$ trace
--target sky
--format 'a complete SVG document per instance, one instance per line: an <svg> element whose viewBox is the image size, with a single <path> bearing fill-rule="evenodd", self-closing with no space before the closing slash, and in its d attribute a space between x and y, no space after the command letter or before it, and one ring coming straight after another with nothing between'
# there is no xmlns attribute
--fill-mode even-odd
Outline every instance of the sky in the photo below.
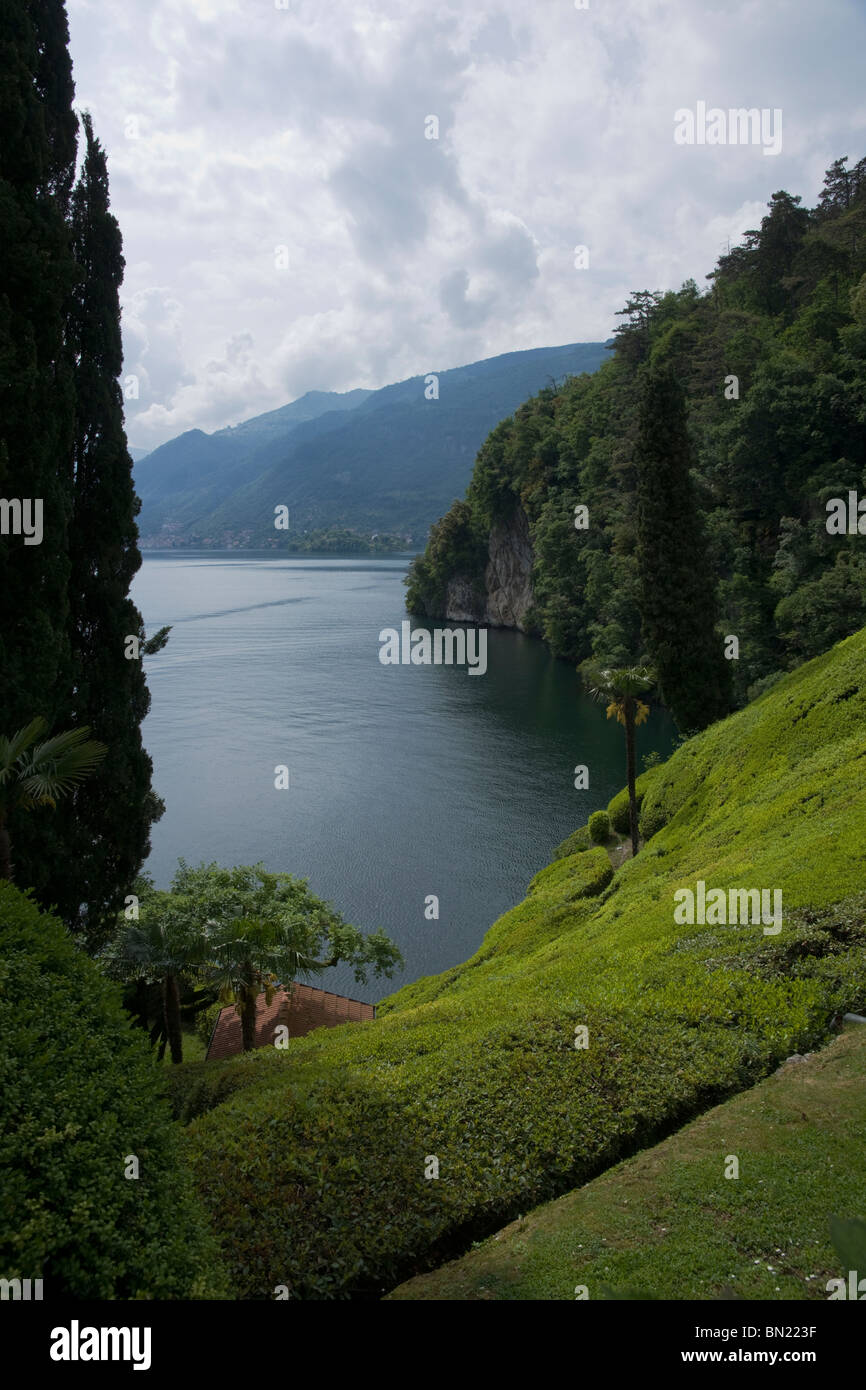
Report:
<svg viewBox="0 0 866 1390"><path fill-rule="evenodd" d="M814 205L831 160L866 156L866 0L489 0L379 0L368 4L339 0L68 0L77 107L90 110L108 157L113 210L123 230L126 271L122 294L127 432L131 446L147 450L193 427L209 432L292 401L307 391L370 388L515 350L609 338L630 290L677 289L690 277L702 288L719 254L759 222L771 193L783 188ZM756 108L767 113L767 138L737 143L726 119L708 143L697 143L701 102L709 109ZM680 112L694 112L694 143L678 143L688 127Z"/></svg>

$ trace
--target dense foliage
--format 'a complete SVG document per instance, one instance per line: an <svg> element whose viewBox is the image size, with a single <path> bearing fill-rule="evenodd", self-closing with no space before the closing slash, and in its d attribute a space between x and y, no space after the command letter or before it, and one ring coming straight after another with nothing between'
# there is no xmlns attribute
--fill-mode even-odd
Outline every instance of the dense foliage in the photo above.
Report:
<svg viewBox="0 0 866 1390"><path fill-rule="evenodd" d="M257 999L264 989L269 1004L274 990L300 977L311 977L342 962L350 963L358 983L366 983L369 971L389 978L402 960L399 950L380 929L365 935L309 889L307 881L285 873L269 873L262 864L224 868L214 863L191 866L181 859L169 891L157 890L146 876L136 881L137 897L131 920L125 917L101 957L107 971L118 978L161 986L163 1029L174 1063L182 1062L182 994L198 984L202 1008L218 993L222 1003L234 1002L241 1018L244 1051L251 1051L255 1044ZM148 1018L146 995L139 1017Z"/></svg>
<svg viewBox="0 0 866 1390"><path fill-rule="evenodd" d="M764 1077L792 1052L808 1050L828 1035L835 1015L866 1009L866 921L862 893L862 843L866 817L866 630L791 674L743 711L713 725L637 778L642 820L654 811L660 827L639 855L613 872L604 849L581 848L539 873L526 899L491 928L475 957L442 975L419 980L379 1004L376 1022L318 1030L283 1052L266 1048L238 1061L180 1068L172 1079L177 1113L190 1117L191 1154L201 1191L219 1227L236 1297L269 1298L284 1284L293 1297L344 1297L355 1291L380 1291L548 1198L571 1188L720 1099ZM701 879L710 885L776 888L783 893L783 931L768 937L758 925L676 925L674 892ZM588 1047L574 1046L578 1024L588 1028ZM624 802L621 794L607 807L615 825Z"/></svg>
<svg viewBox="0 0 866 1390"><path fill-rule="evenodd" d="M706 538L697 578L718 591L719 634L739 637L739 658L729 663L739 703L866 622L866 558L861 535L828 535L826 501L866 484L866 159L851 168L841 159L829 169L819 204L811 211L786 192L774 193L760 227L720 259L705 294L689 281L678 292L633 294L623 312L614 357L597 371L543 391L495 429L480 450L468 495L436 529L427 552L414 563L408 591L411 610L440 617L448 580L456 576L482 586L489 530L522 508L528 518L533 547L535 607L527 622L562 657L576 663L592 658L615 666L656 659L641 620L642 578L638 552L638 480L641 370L671 371L685 390L693 458L692 485ZM589 510L587 529L574 528L578 504Z"/></svg>
<svg viewBox="0 0 866 1390"><path fill-rule="evenodd" d="M145 641L141 616L127 595L140 561L135 518L137 509L123 424L119 291L123 270L120 231L110 211L105 156L85 116L85 157L76 183L77 129L64 0L5 0L3 7L3 80L0 96L0 232L5 262L0 308L0 497L16 504L40 500L43 534L29 543L23 531L0 535L0 706L8 735L41 716L51 732L86 725L110 750L103 766L51 817L12 815L16 883L31 887L93 946L104 940L149 849L149 831L162 806L151 790L151 762L141 745L140 726L150 702L140 659L128 657L127 638Z"/></svg>
<svg viewBox="0 0 866 1390"><path fill-rule="evenodd" d="M143 746L140 727L151 705L141 657L129 658L129 638L136 638L145 647L142 617L128 593L141 563L135 517L140 505L133 489L131 460L127 450L120 379L123 365L119 299L124 267L121 233L110 210L106 158L86 112L83 117L85 149L80 177L72 194L71 223L73 247L80 273L69 310L69 344L74 355L76 407L73 506L69 530L72 687L65 694L62 722L90 726L110 748L109 758L72 800L60 808L56 830L64 872L52 875L49 899L66 921L77 923L91 946L106 938L118 909L148 853L150 825L162 813L162 803L151 790L152 761Z"/></svg>
<svg viewBox="0 0 866 1390"><path fill-rule="evenodd" d="M3 280L0 289L0 500L42 502L41 541L11 532L0 536L0 709L5 733L10 736L40 714L53 729L70 676L68 531L75 421L74 367L66 348L65 310L77 274L68 225L78 126L72 107L73 88L65 10L57 1L40 6L37 23L32 7L20 1L3 5L3 80L0 87L0 240L3 250ZM44 817L23 817L14 830L20 882L44 885L50 868L39 856L53 830Z"/></svg>
<svg viewBox="0 0 866 1390"><path fill-rule="evenodd" d="M663 698L680 728L693 733L731 711L731 663L726 660L718 628L714 577L705 573L703 562L706 545L691 478L692 456L683 388L671 367L647 367L642 375L638 414L636 500L637 504L636 559L642 637L650 653Z"/></svg>
<svg viewBox="0 0 866 1390"><path fill-rule="evenodd" d="M43 1278L46 1298L182 1298L219 1296L224 1287L216 1252L182 1158L183 1134L172 1120L161 1090L161 1075L139 1030L131 1028L116 987L109 984L56 919L43 913L14 886L0 881L0 1152L0 1265L6 1278ZM139 1161L138 1177L126 1176L132 1155Z"/></svg>

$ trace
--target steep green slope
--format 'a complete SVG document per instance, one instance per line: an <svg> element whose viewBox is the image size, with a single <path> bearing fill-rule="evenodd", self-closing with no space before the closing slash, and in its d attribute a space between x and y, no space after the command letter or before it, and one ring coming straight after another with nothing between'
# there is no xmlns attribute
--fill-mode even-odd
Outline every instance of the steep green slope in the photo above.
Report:
<svg viewBox="0 0 866 1390"><path fill-rule="evenodd" d="M831 1242L830 1217L859 1220L866 1209L866 1158L862 1144L866 1125L866 1027L853 1025L827 1047L708 1112L667 1140L623 1162L580 1189L523 1217L460 1259L402 1285L388 1297L398 1300L572 1300L579 1296L591 1299L629 1291L660 1299L700 1299L736 1296L751 1299L828 1299L828 1281L848 1274ZM739 1159L738 1175L725 1177L729 1154Z"/></svg>
<svg viewBox="0 0 866 1390"><path fill-rule="evenodd" d="M380 1004L377 1022L317 1032L290 1047L215 1067L189 1068L176 1080L178 1112L197 1115L190 1133L195 1171L222 1238L238 1297L268 1297L282 1283L297 1297L342 1297L354 1291L383 1291L537 1204L569 1189L772 1070L784 1057L826 1038L834 1014L866 1006L866 926L862 898L866 802L866 631L788 676L759 701L690 741L642 779L644 814L652 804L667 824L607 883L596 850L563 857L536 876L526 900L493 925L476 956L453 971L416 982ZM676 925L674 893L701 880L711 887L781 890L785 923L779 935L765 935L760 925L715 927ZM589 1047L575 1048L576 1027L587 1027Z"/></svg>

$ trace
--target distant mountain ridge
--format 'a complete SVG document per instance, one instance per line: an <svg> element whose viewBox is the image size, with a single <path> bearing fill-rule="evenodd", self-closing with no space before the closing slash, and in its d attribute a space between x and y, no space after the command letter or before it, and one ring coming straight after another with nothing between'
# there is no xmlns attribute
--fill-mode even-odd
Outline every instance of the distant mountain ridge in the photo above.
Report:
<svg viewBox="0 0 866 1390"><path fill-rule="evenodd" d="M162 445L135 463L135 483L143 504L138 526L142 546L253 547L286 544L289 535L343 529L361 534L386 533L419 543L469 482L477 450L491 429L550 381L596 370L609 354L605 343L582 343L510 353L437 373L438 398L431 398L430 375L421 375L372 391L359 388L345 393L312 391L285 406L209 435L195 428ZM289 508L290 533L274 529L274 508L280 504Z"/></svg>

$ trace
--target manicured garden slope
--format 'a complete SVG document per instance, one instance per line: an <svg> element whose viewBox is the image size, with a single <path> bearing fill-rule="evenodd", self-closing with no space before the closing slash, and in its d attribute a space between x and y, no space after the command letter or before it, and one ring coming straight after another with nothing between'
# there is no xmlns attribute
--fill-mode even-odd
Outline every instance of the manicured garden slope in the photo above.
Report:
<svg viewBox="0 0 866 1390"><path fill-rule="evenodd" d="M381 1003L377 1022L314 1033L289 1048L215 1066L189 1066L175 1080L178 1113L189 1117L193 1163L223 1245L236 1296L266 1298L281 1283L296 1297L344 1297L357 1292L383 1292L545 1200L567 1191L773 1070L783 1058L826 1039L834 1014L866 1006L866 924L862 898L866 804L866 633L861 632L786 678L754 704L682 746L669 761L644 774L642 815L669 822L608 882L600 851L583 851L558 860L535 878L525 901L494 924L474 958L443 975L418 981ZM782 890L785 922L779 936L765 936L760 926L676 926L673 892L700 879L710 887ZM574 1048L576 1025L587 1026L589 1047ZM439 1178L424 1178L430 1156L438 1158Z"/></svg>
<svg viewBox="0 0 866 1390"><path fill-rule="evenodd" d="M831 1242L829 1218L861 1219L866 1211L866 1157L862 1146L866 1116L866 1026L852 1025L833 1044L801 1062L789 1063L773 1076L715 1108L663 1142L618 1165L584 1187L519 1219L462 1258L400 1286L388 1297L403 1300L566 1300L639 1294L657 1299L702 1299L735 1295L750 1299L828 1299L827 1281L848 1274ZM729 1154L739 1158L739 1176L724 1177Z"/></svg>

